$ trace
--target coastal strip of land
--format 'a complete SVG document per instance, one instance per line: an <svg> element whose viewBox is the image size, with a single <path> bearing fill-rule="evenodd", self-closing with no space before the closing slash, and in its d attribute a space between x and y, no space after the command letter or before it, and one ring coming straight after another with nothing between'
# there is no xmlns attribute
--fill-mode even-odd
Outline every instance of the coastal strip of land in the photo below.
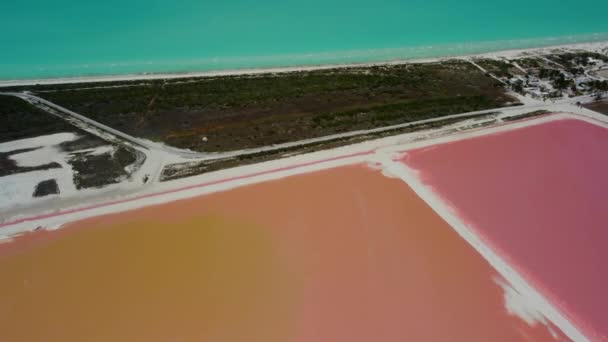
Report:
<svg viewBox="0 0 608 342"><path fill-rule="evenodd" d="M0 215L5 223L17 217L136 196L179 182L206 175L222 174L245 167L265 164L370 141L381 141L393 135L403 141L413 141L543 116L550 112L589 113L588 108L600 108L608 86L608 80L603 76L608 68L608 44L592 44L570 48L559 48L513 52L511 59L499 54L437 60L420 63L388 63L366 66L334 67L286 72L106 82L42 84L16 86L0 88L0 112L5 113L4 136L9 144L22 146L5 150L2 162L17 174L0 178ZM72 148L72 142L41 143L54 137L84 136L99 138L98 146ZM51 151L39 164L32 156Z"/></svg>
<svg viewBox="0 0 608 342"><path fill-rule="evenodd" d="M525 49L515 49L491 52L479 54L424 58L402 59L368 63L354 63L285 67L240 69L196 72L166 73L149 73L101 76L88 76L53 78L23 79L10 79L0 80L0 88L7 87L43 85L73 84L84 83L99 83L134 81L145 81L169 79L182 79L202 77L231 76L308 71L342 68L363 67L417 63L431 63L443 61L449 59L492 58L512 58L524 55L540 55L549 53L554 50L565 49L600 51L608 51L608 42L584 42L586 43L565 44Z"/></svg>

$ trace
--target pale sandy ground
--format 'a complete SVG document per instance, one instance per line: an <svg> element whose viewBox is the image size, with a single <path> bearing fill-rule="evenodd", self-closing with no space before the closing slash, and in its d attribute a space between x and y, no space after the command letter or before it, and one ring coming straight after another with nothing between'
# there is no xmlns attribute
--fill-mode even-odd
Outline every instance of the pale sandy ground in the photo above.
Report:
<svg viewBox="0 0 608 342"><path fill-rule="evenodd" d="M601 70L597 72L596 71L597 76L605 78L608 78L608 69L604 70Z"/></svg>
<svg viewBox="0 0 608 342"><path fill-rule="evenodd" d="M0 87L31 85L39 84L43 85L48 84L57 84L124 81L166 79L173 79L197 77L205 77L235 75L248 75L268 73L278 73L330 69L338 67L344 68L386 65L395 65L411 63L429 63L452 59L456 59L463 58L467 59L474 58L514 58L526 56L547 54L556 49L577 49L591 51L600 51L608 49L608 42L595 42L591 43L583 43L551 46L539 48L507 50L480 54L456 56L432 58L412 59L390 61L369 63L349 64L318 65L308 66L250 69L226 70L202 72L178 73L138 74L107 76L79 77L67 78L39 79L17 80L10 80L0 81Z"/></svg>
<svg viewBox="0 0 608 342"><path fill-rule="evenodd" d="M68 154L61 151L58 145L65 142L75 140L78 135L71 133L58 133L54 134L0 143L0 152L9 152L24 149L35 149L32 151L14 154L8 157L20 167L33 167L57 162L62 167L23 173L19 173L0 177L0 207L5 207L11 205L28 204L37 199L31 196L37 184L44 180L53 179L57 182L62 196L75 194L77 190L73 180L73 171L71 166L67 161ZM59 194L48 196L47 200L53 200L59 197Z"/></svg>

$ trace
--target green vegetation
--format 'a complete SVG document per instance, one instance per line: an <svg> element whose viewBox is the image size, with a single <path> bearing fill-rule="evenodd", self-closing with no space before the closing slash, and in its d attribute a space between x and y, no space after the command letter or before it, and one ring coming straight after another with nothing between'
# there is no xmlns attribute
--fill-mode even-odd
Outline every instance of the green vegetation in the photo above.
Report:
<svg viewBox="0 0 608 342"><path fill-rule="evenodd" d="M404 127L368 134L336 139L304 145L263 152L248 154L229 158L207 161L173 164L166 166L163 170L160 180L166 181L201 174L214 171L276 159L284 157L338 147L378 138L424 130L428 130L442 127L459 122L474 118L478 119L481 123L472 124L469 128L475 128L492 124L496 122L493 118L498 113L489 113L482 115L473 115L447 119L424 123L415 124Z"/></svg>
<svg viewBox="0 0 608 342"><path fill-rule="evenodd" d="M59 192L59 188L57 183L55 179L48 179L50 180L46 180L42 181L36 185L33 195L33 197L42 197L54 194L58 194Z"/></svg>
<svg viewBox="0 0 608 342"><path fill-rule="evenodd" d="M527 70L530 69L537 69L542 67L545 66L545 62L538 58L534 57L529 57L525 58L521 58L517 60L518 65Z"/></svg>
<svg viewBox="0 0 608 342"><path fill-rule="evenodd" d="M137 151L123 147L119 147L114 144L99 138L70 124L65 120L41 110L21 99L10 96L0 96L0 142L29 138L57 133L70 132L78 134L78 139L61 143L58 147L64 152L72 153L68 161L75 172L73 178L78 189L82 188L99 187L115 183L129 176L124 167L135 163ZM60 168L62 166L56 162L28 167L19 166L10 156L36 150L36 148L22 149L0 153L0 177L20 173ZM112 154L92 155L81 151L109 144L115 145L117 150ZM40 189L35 191L35 196L43 196L53 189L54 180L40 183Z"/></svg>
<svg viewBox="0 0 608 342"><path fill-rule="evenodd" d="M104 84L105 88L94 88L98 85L84 84L77 87L90 89L74 89L77 85L38 88L40 96L107 125L132 135L163 142L176 147L204 151L224 151L263 146L362 129L367 129L465 112L499 107L511 104L516 101L504 93L503 85L482 73L467 62L450 61L438 63L350 68L260 75L215 77L147 82L122 82L118 84Z"/></svg>
<svg viewBox="0 0 608 342"><path fill-rule="evenodd" d="M69 163L75 172L74 177L74 182L77 189L100 187L117 183L125 179L128 175L125 171L125 167L136 162L135 152L119 146L114 153L107 153L99 155L91 155L87 153L73 153L73 158L69 159Z"/></svg>
<svg viewBox="0 0 608 342"><path fill-rule="evenodd" d="M519 69L515 67L512 63L505 61L501 60L489 59L480 59L475 62L490 73L500 78L511 78L517 75L523 75L523 72Z"/></svg>
<svg viewBox="0 0 608 342"><path fill-rule="evenodd" d="M42 135L64 132L75 132L78 130L73 126L57 117L40 110L26 102L16 97L0 95L0 142L3 142L34 137Z"/></svg>
<svg viewBox="0 0 608 342"><path fill-rule="evenodd" d="M207 161L174 164L168 165L164 168L160 178L161 181L167 181L182 178L239 166L252 164L277 159L284 157L338 147L352 144L372 139L376 139L393 135L408 133L425 130L435 129L475 118L480 122L467 126L468 129L477 128L491 125L497 122L494 118L498 113L493 112L482 115L475 115L452 118L425 123L415 124L408 126L380 132L344 138L339 138L332 140L305 145L264 152L243 155L236 157ZM524 114L501 118L505 122L518 120L543 115L550 112L544 110L540 110Z"/></svg>
<svg viewBox="0 0 608 342"><path fill-rule="evenodd" d="M608 81L604 80L603 81L595 80L589 83L590 87L596 91L608 91Z"/></svg>
<svg viewBox="0 0 608 342"><path fill-rule="evenodd" d="M571 97L600 92L608 91L608 81L602 80L595 80L587 75L593 71L595 71L605 63L608 63L608 56L597 53L581 51L579 52L569 52L555 53L540 57L530 57L518 59L517 63L528 71L525 77L519 80L506 80L509 84L512 90L521 94L527 94L526 87L534 89L529 92L536 96L540 96L544 98L558 98L566 95ZM536 78L546 82L551 82L552 88L548 88L544 84L540 84Z"/></svg>
<svg viewBox="0 0 608 342"><path fill-rule="evenodd" d="M529 113L516 116L512 116L504 117L502 120L505 122L520 120L522 119L529 118L542 115L548 114L551 112L544 110L539 110L537 111L531 112Z"/></svg>
<svg viewBox="0 0 608 342"><path fill-rule="evenodd" d="M590 59L600 60L604 62L608 62L608 56L598 53L592 52L582 51L580 52L569 52L565 53L553 54L547 57L552 61L558 63L563 66L569 71L577 70L579 65L585 67L590 66L589 58Z"/></svg>

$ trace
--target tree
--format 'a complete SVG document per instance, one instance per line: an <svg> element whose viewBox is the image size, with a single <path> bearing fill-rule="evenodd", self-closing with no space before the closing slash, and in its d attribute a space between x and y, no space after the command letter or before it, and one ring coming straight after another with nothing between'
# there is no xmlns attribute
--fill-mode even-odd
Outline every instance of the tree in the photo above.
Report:
<svg viewBox="0 0 608 342"><path fill-rule="evenodd" d="M517 80L513 83L512 87L515 92L519 93L523 93L523 81L521 80Z"/></svg>

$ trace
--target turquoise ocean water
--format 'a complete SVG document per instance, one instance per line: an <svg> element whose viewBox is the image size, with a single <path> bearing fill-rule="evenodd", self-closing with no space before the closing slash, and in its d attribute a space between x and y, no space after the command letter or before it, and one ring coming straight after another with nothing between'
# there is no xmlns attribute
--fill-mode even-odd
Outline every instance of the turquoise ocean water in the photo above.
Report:
<svg viewBox="0 0 608 342"><path fill-rule="evenodd" d="M590 41L608 40L608 0L590 0L580 3L549 0L518 0L506 1L484 0L374 0L222 0L183 0L179 1L139 0L107 0L103 1L65 0L0 1L0 80L75 76L167 72L180 72L379 61L397 59L444 56Z"/></svg>

